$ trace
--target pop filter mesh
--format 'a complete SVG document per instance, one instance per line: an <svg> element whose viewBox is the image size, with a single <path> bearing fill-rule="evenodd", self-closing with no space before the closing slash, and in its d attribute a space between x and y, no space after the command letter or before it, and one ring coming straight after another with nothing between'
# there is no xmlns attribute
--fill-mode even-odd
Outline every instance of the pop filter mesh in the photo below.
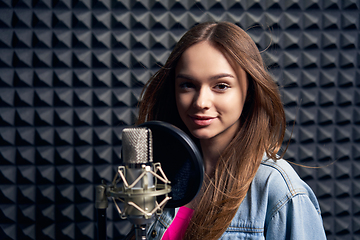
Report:
<svg viewBox="0 0 360 240"><path fill-rule="evenodd" d="M179 207L185 205L193 199L199 191L201 187L203 179L203 174L204 170L201 155L195 144L193 142L183 131L167 123L155 121L151 121L140 125L151 129L153 137L153 163L160 162L163 170L168 179L171 181L171 193L168 195L173 198L167 203L166 207ZM159 197L157 202L160 202L163 197Z"/></svg>
<svg viewBox="0 0 360 240"><path fill-rule="evenodd" d="M172 190L170 197L171 196L174 202L182 199L186 197L186 195L189 190L191 191L189 188L191 178L194 178L191 175L191 164L189 160L187 160L179 170L173 179Z"/></svg>

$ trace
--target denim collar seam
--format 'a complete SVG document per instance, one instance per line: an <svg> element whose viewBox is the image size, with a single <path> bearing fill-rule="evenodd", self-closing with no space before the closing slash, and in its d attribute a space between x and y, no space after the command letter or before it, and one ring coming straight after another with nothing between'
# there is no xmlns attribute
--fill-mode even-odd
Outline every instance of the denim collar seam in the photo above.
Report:
<svg viewBox="0 0 360 240"><path fill-rule="evenodd" d="M274 207L269 216L271 217L268 219L272 219L275 214L284 206L291 200L295 197L300 195L304 195L307 196L307 195L306 191L297 191L299 192L295 192L295 194L290 194L292 195L287 194L283 199L278 201L278 202Z"/></svg>
<svg viewBox="0 0 360 240"><path fill-rule="evenodd" d="M278 165L277 164L266 161L261 163L270 167L272 167L277 170L282 177L285 181L288 188L292 196L296 195L296 193L292 183L288 175L285 170Z"/></svg>
<svg viewBox="0 0 360 240"><path fill-rule="evenodd" d="M169 227L175 218L177 213L179 209L180 208L176 208L174 209L175 213L174 211L174 216L171 216L170 212L168 211L164 211L162 215L160 216L159 221L166 229Z"/></svg>
<svg viewBox="0 0 360 240"><path fill-rule="evenodd" d="M247 227L228 227L226 231L229 232L238 232L240 231L246 233L264 233L264 228Z"/></svg>
<svg viewBox="0 0 360 240"><path fill-rule="evenodd" d="M170 220L168 218L170 217L166 217L164 216L169 214L162 214L158 220L163 226L163 227L168 228L170 225L172 221L168 221Z"/></svg>

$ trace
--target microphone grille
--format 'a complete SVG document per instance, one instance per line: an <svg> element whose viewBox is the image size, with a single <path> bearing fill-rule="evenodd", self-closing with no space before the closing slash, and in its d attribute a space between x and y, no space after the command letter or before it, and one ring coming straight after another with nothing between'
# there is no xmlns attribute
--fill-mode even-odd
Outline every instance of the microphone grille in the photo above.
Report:
<svg viewBox="0 0 360 240"><path fill-rule="evenodd" d="M152 145L152 134L150 128L125 128L122 132L123 159L124 163L134 163L132 164L141 163L153 162Z"/></svg>

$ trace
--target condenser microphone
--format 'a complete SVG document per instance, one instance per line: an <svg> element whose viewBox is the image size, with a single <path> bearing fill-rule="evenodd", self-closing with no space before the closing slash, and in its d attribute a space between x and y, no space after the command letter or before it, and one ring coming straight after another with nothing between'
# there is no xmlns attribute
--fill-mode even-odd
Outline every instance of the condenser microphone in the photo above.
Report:
<svg viewBox="0 0 360 240"><path fill-rule="evenodd" d="M109 195L113 197L114 202L117 209L123 219L128 219L134 226L136 239L146 239L147 228L148 224L154 221L156 215L160 215L165 205L170 198L167 194L171 191L170 182L162 170L160 163L153 163L153 154L152 133L150 129L145 127L139 127L135 128L125 128L122 132L122 142L123 146L122 153L123 164L118 167L118 171L113 181L113 186L109 190ZM121 201L124 206L123 211L116 203L116 199ZM161 202L157 202L157 199L161 194L163 197ZM117 183L122 183L122 187L117 187Z"/></svg>
<svg viewBox="0 0 360 240"><path fill-rule="evenodd" d="M146 224L154 220L152 214L147 217L143 213L155 208L156 197L150 194L155 191L154 177L150 171L154 171L153 165L152 138L151 130L147 128L125 128L122 133L122 142L123 146L122 153L123 164L125 168L124 174L127 185L124 186L125 191L131 189L130 196L124 201L125 207L125 216L132 224L139 225Z"/></svg>

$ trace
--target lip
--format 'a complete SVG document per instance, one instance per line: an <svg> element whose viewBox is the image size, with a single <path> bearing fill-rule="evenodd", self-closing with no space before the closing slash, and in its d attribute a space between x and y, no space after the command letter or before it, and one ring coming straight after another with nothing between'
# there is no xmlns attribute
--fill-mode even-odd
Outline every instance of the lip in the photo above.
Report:
<svg viewBox="0 0 360 240"><path fill-rule="evenodd" d="M192 115L194 116L190 116L190 117L195 124L199 126L207 126L211 124L211 123L215 118L216 117L204 116Z"/></svg>

